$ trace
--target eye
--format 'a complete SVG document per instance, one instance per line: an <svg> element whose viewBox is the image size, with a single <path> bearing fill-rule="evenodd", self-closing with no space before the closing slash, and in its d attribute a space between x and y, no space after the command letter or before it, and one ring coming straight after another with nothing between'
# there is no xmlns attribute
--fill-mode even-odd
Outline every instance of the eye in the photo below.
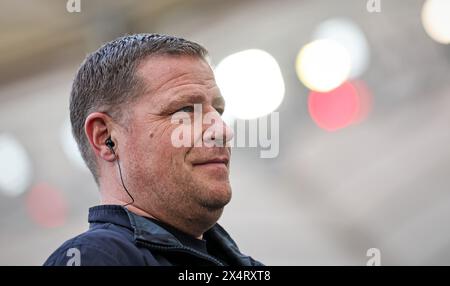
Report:
<svg viewBox="0 0 450 286"><path fill-rule="evenodd" d="M177 112L185 112L189 113L194 112L194 106L187 106L183 107L176 111Z"/></svg>

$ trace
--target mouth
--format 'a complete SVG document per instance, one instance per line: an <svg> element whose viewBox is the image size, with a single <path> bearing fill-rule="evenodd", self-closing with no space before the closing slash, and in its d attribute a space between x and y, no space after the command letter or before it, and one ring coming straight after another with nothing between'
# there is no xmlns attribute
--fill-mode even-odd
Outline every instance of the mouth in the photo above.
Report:
<svg viewBox="0 0 450 286"><path fill-rule="evenodd" d="M210 159L194 162L191 164L195 167L224 167L228 168L229 162L229 158L227 157L216 157Z"/></svg>

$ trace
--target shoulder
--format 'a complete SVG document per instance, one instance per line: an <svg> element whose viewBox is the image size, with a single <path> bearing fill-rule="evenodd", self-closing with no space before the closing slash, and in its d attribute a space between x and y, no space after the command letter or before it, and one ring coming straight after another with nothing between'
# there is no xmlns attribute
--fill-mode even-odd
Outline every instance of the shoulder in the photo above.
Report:
<svg viewBox="0 0 450 286"><path fill-rule="evenodd" d="M106 224L101 227L91 229L67 241L58 248L45 262L43 266L83 266L96 265L100 266L105 265L111 266L116 265L141 265L145 263L141 250L134 244L132 232L110 224Z"/></svg>

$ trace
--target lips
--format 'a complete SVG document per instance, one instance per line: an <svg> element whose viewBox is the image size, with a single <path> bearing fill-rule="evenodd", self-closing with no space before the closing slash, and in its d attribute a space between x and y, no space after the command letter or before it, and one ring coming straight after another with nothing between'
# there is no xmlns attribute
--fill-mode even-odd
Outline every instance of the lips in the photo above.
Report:
<svg viewBox="0 0 450 286"><path fill-rule="evenodd" d="M192 163L193 166L199 166L211 164L223 164L228 167L229 159L230 158L223 156L225 157L218 157L207 159L202 160L198 160Z"/></svg>

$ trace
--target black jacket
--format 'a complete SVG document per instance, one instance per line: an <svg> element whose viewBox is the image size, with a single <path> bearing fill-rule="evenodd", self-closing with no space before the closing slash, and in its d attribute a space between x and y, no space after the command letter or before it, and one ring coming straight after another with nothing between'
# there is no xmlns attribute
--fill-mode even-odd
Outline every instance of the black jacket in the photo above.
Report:
<svg viewBox="0 0 450 286"><path fill-rule="evenodd" d="M185 266L221 266L225 265L240 266L262 266L262 264L248 256L241 253L236 244L222 227L216 224L203 235L208 245L208 249L213 249L214 254L201 252L183 243L172 234L160 225L147 218L139 216L118 205L101 205L89 209L89 230L67 241L50 256L44 264L46 266L69 265L89 265L160 266L180 265Z"/></svg>

